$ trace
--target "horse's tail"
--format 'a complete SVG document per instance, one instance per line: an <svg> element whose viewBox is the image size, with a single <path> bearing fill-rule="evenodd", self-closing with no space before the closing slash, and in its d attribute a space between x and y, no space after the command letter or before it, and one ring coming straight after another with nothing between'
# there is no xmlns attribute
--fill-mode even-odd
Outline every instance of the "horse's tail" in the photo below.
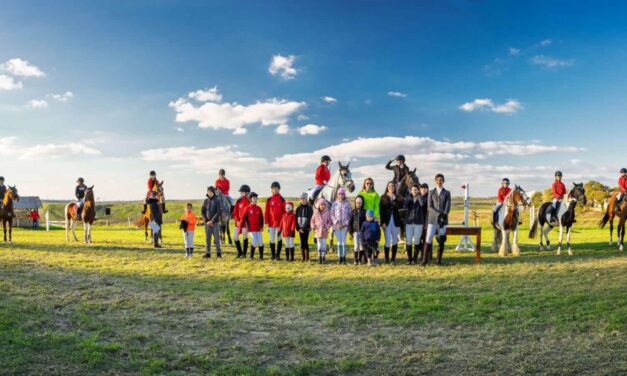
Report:
<svg viewBox="0 0 627 376"><path fill-rule="evenodd" d="M610 208L608 205L608 208L605 213L603 217L599 222L598 224L600 228L602 228L606 225L610 218L610 214L609 213Z"/></svg>
<svg viewBox="0 0 627 376"><path fill-rule="evenodd" d="M538 226L540 213L538 213L538 214L535 218L531 228L530 229L529 234L529 238L531 239L535 238L537 232L537 228Z"/></svg>

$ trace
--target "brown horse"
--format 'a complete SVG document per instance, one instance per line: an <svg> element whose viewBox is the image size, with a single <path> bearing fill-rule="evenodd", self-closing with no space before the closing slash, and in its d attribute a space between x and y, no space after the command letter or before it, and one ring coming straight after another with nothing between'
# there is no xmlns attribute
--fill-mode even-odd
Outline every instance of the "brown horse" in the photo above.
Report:
<svg viewBox="0 0 627 376"><path fill-rule="evenodd" d="M610 225L610 235L609 246L613 246L613 240L614 218L627 210L627 199L623 200L622 204L619 207L619 212L615 211L615 205L618 194L618 192L613 192L610 197L609 203L605 213L599 224L602 229L609 221Z"/></svg>
<svg viewBox="0 0 627 376"><path fill-rule="evenodd" d="M81 214L81 220L83 221L84 233L84 239L85 243L92 243L92 226L96 216L96 208L93 190L94 186L86 188L83 208ZM79 206L77 202L70 202L65 207L65 217L66 239L68 241L70 240L69 235L69 231L71 230L75 241L79 241L76 235L76 223L79 221L78 216L78 210Z"/></svg>
<svg viewBox="0 0 627 376"><path fill-rule="evenodd" d="M518 243L518 228L520 220L520 208L521 204L525 208L529 205L531 200L520 186L516 185L514 189L508 194L498 212L497 221L493 223L494 235L492 247L494 252L499 247L499 256L507 256L510 251L515 256L520 256L520 249ZM513 234L513 242L510 246L509 235L511 231Z"/></svg>
<svg viewBox="0 0 627 376"><path fill-rule="evenodd" d="M404 199L409 196L411 188L415 185L421 185L418 177L416 174L416 167L411 171L408 172L400 182L397 183L396 190L396 195Z"/></svg>
<svg viewBox="0 0 627 376"><path fill-rule="evenodd" d="M19 201L19 195L16 187L14 185L13 187L9 186L2 200L2 204L0 210L0 219L2 222L4 234L4 241L7 242L7 223L8 225L8 239L9 243L12 243L12 222L14 217L13 202Z"/></svg>
<svg viewBox="0 0 627 376"><path fill-rule="evenodd" d="M149 224L153 217L152 209L153 205L147 205L145 213L140 216L137 225L144 228L145 236L145 241L149 241L148 234ZM157 181L155 186L156 188L156 197L159 203L158 207L160 212L158 216L160 219L163 215L163 204L165 200L164 197L164 191L163 187L164 181ZM150 239L154 244L154 237L151 230L151 235ZM161 233L160 231L159 235L159 239L162 240Z"/></svg>

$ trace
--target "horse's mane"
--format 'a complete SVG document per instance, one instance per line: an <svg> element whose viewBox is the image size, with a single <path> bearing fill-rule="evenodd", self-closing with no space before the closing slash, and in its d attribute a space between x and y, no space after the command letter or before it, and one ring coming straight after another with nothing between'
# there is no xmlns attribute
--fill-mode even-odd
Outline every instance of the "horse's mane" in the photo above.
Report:
<svg viewBox="0 0 627 376"><path fill-rule="evenodd" d="M9 195L12 190L11 188L8 188L5 193L2 202L4 206L5 204L5 206L9 204Z"/></svg>

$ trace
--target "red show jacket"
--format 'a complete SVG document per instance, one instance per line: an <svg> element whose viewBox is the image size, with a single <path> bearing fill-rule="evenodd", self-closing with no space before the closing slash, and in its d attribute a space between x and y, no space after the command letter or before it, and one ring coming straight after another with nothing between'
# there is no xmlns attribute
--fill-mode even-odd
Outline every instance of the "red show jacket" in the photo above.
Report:
<svg viewBox="0 0 627 376"><path fill-rule="evenodd" d="M242 197L236 201L235 206L233 212L233 219L238 227L238 228L242 229L242 223L243 215L244 215L247 208L250 204L250 202L247 197Z"/></svg>
<svg viewBox="0 0 627 376"><path fill-rule="evenodd" d="M618 183L621 193L623 193L627 192L627 177L625 177L621 176L618 181Z"/></svg>
<svg viewBox="0 0 627 376"><path fill-rule="evenodd" d="M566 194L566 189L564 184L560 181L556 180L553 184L552 186L552 190L553 198L556 199L562 199L563 195Z"/></svg>
<svg viewBox="0 0 627 376"><path fill-rule="evenodd" d="M245 210L243 216L242 221L248 228L249 232L259 232L263 230L264 223L262 210L258 205L254 204L250 204Z"/></svg>
<svg viewBox="0 0 627 376"><path fill-rule="evenodd" d="M216 189L220 190L220 192L224 195L229 195L230 187L230 181L226 178L222 179L218 179L215 181L215 185Z"/></svg>
<svg viewBox="0 0 627 376"><path fill-rule="evenodd" d="M296 225L296 216L293 211L287 212L283 215L279 228L280 233L281 232L283 237L294 237L295 233Z"/></svg>
<svg viewBox="0 0 627 376"><path fill-rule="evenodd" d="M285 201L283 197L279 194L275 194L270 197L266 202L265 213L265 222L268 227L279 227L282 217L286 211L285 208Z"/></svg>
<svg viewBox="0 0 627 376"><path fill-rule="evenodd" d="M330 180L331 176L329 168L326 165L323 164L319 165L316 171L315 177L315 181L316 185L322 185L326 183Z"/></svg>
<svg viewBox="0 0 627 376"><path fill-rule="evenodd" d="M500 187L497 194L498 200L499 203L503 203L508 194L511 192L511 188L507 187Z"/></svg>

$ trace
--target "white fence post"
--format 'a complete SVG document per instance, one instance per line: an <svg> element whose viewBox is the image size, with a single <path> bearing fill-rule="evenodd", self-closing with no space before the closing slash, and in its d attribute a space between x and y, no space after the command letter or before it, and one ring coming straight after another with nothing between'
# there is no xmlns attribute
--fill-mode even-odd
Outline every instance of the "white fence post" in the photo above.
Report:
<svg viewBox="0 0 627 376"><path fill-rule="evenodd" d="M46 231L49 231L50 227L49 222L49 213L47 210L45 213L46 227Z"/></svg>
<svg viewBox="0 0 627 376"><path fill-rule="evenodd" d="M128 227L131 227L131 221L130 217L127 217L128 221Z"/></svg>

